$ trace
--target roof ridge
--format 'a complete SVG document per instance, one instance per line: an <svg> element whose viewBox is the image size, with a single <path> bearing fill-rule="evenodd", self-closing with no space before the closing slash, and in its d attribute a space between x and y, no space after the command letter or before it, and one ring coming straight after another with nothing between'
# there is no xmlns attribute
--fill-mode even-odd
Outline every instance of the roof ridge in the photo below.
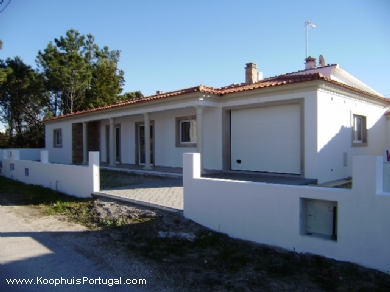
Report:
<svg viewBox="0 0 390 292"><path fill-rule="evenodd" d="M299 78L303 76L304 77L310 77L310 76L318 78L325 78L325 76L320 72L308 72L310 73L297 74L290 74L288 73L274 77L277 79L283 78L281 79L288 78Z"/></svg>
<svg viewBox="0 0 390 292"><path fill-rule="evenodd" d="M318 67L308 69L300 70L292 72L286 73L284 74L292 74L296 73L298 74L302 74L302 72L313 70L315 70L323 68L327 68L336 66L339 64L327 64L329 65Z"/></svg>

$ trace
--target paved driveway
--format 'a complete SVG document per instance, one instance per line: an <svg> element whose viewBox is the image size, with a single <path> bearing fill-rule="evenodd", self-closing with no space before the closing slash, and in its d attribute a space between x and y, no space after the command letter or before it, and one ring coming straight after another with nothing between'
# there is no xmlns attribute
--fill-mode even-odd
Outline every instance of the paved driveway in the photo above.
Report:
<svg viewBox="0 0 390 292"><path fill-rule="evenodd" d="M164 208L183 211L183 181L182 177L172 177L150 176L118 173L118 176L123 176L122 180L123 182L120 187L105 187L104 183L100 192L94 195L109 197L137 203L156 205ZM263 174L242 173L229 172L231 173L216 173L207 175L207 177L219 179L226 179L246 181L272 183L276 184L305 185L315 183L315 180L306 179L296 176L287 176Z"/></svg>
<svg viewBox="0 0 390 292"><path fill-rule="evenodd" d="M105 188L103 186L101 191L94 195L99 195L127 200L147 204L157 205L161 207L180 211L183 210L183 183L182 178L162 177L144 176L142 179L131 185L113 188Z"/></svg>

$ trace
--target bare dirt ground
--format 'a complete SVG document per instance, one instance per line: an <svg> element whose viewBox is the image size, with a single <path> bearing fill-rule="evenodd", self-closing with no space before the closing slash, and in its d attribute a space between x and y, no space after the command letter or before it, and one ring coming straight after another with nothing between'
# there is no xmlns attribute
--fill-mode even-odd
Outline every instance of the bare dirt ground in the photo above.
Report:
<svg viewBox="0 0 390 292"><path fill-rule="evenodd" d="M2 212L10 214L13 221L17 221L17 230L13 231L16 237L21 236L31 238L31 246L24 253L17 249L14 255L0 253L0 267L13 271L12 278L34 278L39 276L45 278L58 278L63 277L68 279L82 277L96 278L100 276L104 278L143 279L147 280L147 285L135 285L131 287L99 287L88 285L77 286L77 291L104 291L109 288L115 291L176 291L177 285L173 276L168 277L164 271L160 271L154 263L138 257L125 249L118 242L121 233L117 230L109 229L91 228L80 224L65 215L45 215L40 208L32 206L16 206L0 196L0 207ZM4 283L5 273L1 273L0 291L54 291L50 285L27 286L23 287L9 286ZM48 255L35 254L33 249L42 246L49 251ZM61 287L60 291L75 291L75 286ZM4 239L4 232L0 232L0 238L3 237L3 243L8 244L5 240L9 239L9 234ZM49 257L48 263L52 266L45 267L44 257ZM50 256L60 254L58 260L50 260ZM77 262L72 261L74 252L76 255ZM18 244L17 241L12 240L11 244ZM11 278L11 273L7 273L7 278ZM87 267L88 271L82 268ZM66 263L69 258L70 262Z"/></svg>
<svg viewBox="0 0 390 292"><path fill-rule="evenodd" d="M87 227L77 224L67 215L44 216L38 208L25 206L11 206L9 210L25 220L32 232L53 231L70 232L84 230L76 236L63 237L67 245L88 259L92 259L98 264L123 277L140 277L148 280L147 291L358 291L389 291L390 283L390 276L352 264L334 261L317 256L293 253L239 240L232 239L222 234L215 233L195 223L185 219L180 214L109 201L98 200L91 203L91 209L96 225L91 222ZM114 222L116 227L111 227Z"/></svg>
<svg viewBox="0 0 390 292"><path fill-rule="evenodd" d="M78 229L85 231L66 239L68 245L88 259L92 259L98 264L123 277L136 275L148 280L147 291L386 291L390 291L390 275L349 263L336 261L313 255L295 253L267 246L230 238L226 235L214 232L183 217L181 213L174 213L152 208L100 199L87 202L83 208L67 206L63 213L49 216L45 215L46 209L39 206L12 206L10 210L28 222L33 231L45 230L64 231ZM11 205L12 194L0 194L1 204ZM138 176L134 181L143 181ZM118 181L123 180L118 173Z"/></svg>
<svg viewBox="0 0 390 292"><path fill-rule="evenodd" d="M180 214L123 205L114 202L98 200L94 202L93 212L102 220L110 220L119 221L122 226L119 230L122 234L118 238L123 248L133 251L143 258L152 259L159 269L165 271L169 274L178 276L178 280L190 291L387 291L390 287L390 276L379 272L361 267L350 263L340 262L313 255L293 253L284 250L230 238L223 234L213 232L185 218ZM144 223L135 224L138 220Z"/></svg>

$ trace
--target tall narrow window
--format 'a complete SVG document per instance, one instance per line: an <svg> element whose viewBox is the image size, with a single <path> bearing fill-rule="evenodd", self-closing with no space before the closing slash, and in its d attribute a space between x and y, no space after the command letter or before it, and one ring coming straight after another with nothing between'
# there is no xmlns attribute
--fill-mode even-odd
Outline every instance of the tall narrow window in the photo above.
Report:
<svg viewBox="0 0 390 292"><path fill-rule="evenodd" d="M353 115L353 144L356 145L360 145L358 144L365 145L367 142L367 136L366 121L366 117L364 116L357 115Z"/></svg>
<svg viewBox="0 0 390 292"><path fill-rule="evenodd" d="M55 148L61 148L62 146L62 129L54 129L53 135L54 141L53 141L54 143L53 144Z"/></svg>
<svg viewBox="0 0 390 292"><path fill-rule="evenodd" d="M362 143L362 117L360 116L354 116L354 143Z"/></svg>

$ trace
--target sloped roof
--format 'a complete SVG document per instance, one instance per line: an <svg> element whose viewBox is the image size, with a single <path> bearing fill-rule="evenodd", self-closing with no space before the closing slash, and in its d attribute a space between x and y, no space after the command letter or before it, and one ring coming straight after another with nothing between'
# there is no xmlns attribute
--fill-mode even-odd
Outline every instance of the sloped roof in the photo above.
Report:
<svg viewBox="0 0 390 292"><path fill-rule="evenodd" d="M338 64L328 64L324 66L317 67L306 69L296 71L288 73L283 74L286 75L292 75L306 73L310 73L310 71L316 71L320 70L324 68L334 68L338 66Z"/></svg>
<svg viewBox="0 0 390 292"><path fill-rule="evenodd" d="M122 101L114 104L91 109L81 111L55 117L48 118L43 120L44 122L83 114L107 110L108 109L118 108L124 106L141 103L149 101L172 97L195 92L205 93L222 96L228 94L252 90L264 88L268 88L317 80L322 80L327 82L371 97L378 100L384 101L390 104L390 99L385 98L359 89L331 79L323 76L322 74L317 72L318 73L296 74L292 74L290 73L264 79L252 84L247 84L243 83L239 84L235 84L223 87L217 88L201 85L184 89L149 96L133 100Z"/></svg>

